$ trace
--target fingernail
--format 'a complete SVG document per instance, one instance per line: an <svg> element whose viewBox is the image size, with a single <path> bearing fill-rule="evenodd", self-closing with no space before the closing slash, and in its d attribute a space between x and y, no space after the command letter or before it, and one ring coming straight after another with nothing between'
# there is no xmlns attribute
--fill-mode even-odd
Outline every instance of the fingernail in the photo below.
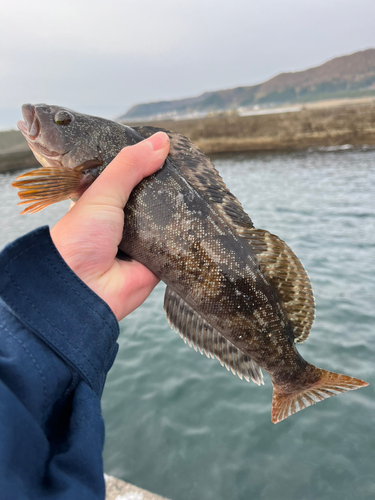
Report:
<svg viewBox="0 0 375 500"><path fill-rule="evenodd" d="M169 138L167 134L163 132L158 132L149 138L148 137L148 141L152 146L153 150L156 151L163 149L169 142Z"/></svg>

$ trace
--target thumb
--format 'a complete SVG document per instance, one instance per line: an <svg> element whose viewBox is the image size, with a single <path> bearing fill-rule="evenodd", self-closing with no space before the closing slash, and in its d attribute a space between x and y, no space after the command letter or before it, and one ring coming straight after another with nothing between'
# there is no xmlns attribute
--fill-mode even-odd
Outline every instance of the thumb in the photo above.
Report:
<svg viewBox="0 0 375 500"><path fill-rule="evenodd" d="M106 168L95 181L83 194L76 203L51 230L51 236L58 250L67 263L78 276L88 284L88 281L105 273L112 267L123 232L124 214L123 209L133 188L145 177L150 175L163 165L169 150L169 139L166 133L160 132L135 145L124 148Z"/></svg>

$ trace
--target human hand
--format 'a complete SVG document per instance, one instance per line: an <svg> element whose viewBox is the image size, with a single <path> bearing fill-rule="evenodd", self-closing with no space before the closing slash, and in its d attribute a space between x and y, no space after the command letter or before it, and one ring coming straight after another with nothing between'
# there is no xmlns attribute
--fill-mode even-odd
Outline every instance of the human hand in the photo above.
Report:
<svg viewBox="0 0 375 500"><path fill-rule="evenodd" d="M69 211L51 230L51 237L60 254L72 270L98 295L108 304L119 321L139 306L147 297L158 282L157 276L137 261L123 261L116 259L119 244L122 238L124 222L124 214L123 209L133 188L144 178L158 170L164 162L169 151L169 139L166 133L160 132L133 146L124 148L80 198Z"/></svg>

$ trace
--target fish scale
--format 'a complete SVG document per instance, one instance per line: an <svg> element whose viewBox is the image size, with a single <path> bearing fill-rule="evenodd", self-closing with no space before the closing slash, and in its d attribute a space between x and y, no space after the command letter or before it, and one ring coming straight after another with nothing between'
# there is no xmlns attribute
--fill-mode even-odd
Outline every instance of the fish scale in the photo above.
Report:
<svg viewBox="0 0 375 500"><path fill-rule="evenodd" d="M299 411L328 397L369 385L361 380L317 368L303 359L295 344L307 340L314 317L314 300L309 278L300 261L284 241L265 230L255 228L239 202L227 188L209 159L189 139L167 130L171 142L170 155L161 169L141 182L133 191L124 210L125 215L124 234L118 250L145 265L167 284L164 307L169 322L187 344L208 357L218 359L222 365L241 378L263 384L262 368L267 372L273 385L271 421L276 423ZM100 118L82 114L56 106L27 104L23 106L24 121L18 125L43 168L21 175L12 185L20 189L21 204L29 205L23 211L32 213L63 199L77 199L104 169L122 148L136 143L161 129L145 126L132 128Z"/></svg>

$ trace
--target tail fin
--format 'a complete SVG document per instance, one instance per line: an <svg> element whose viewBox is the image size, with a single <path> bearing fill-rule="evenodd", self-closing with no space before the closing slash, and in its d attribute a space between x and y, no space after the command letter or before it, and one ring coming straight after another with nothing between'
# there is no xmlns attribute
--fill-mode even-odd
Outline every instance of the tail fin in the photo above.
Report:
<svg viewBox="0 0 375 500"><path fill-rule="evenodd" d="M368 383L358 379L320 369L310 365L314 370L319 379L317 381L298 392L293 392L287 393L274 385L271 418L272 422L276 424L291 415L307 407L332 396L351 390L354 390L368 385Z"/></svg>

